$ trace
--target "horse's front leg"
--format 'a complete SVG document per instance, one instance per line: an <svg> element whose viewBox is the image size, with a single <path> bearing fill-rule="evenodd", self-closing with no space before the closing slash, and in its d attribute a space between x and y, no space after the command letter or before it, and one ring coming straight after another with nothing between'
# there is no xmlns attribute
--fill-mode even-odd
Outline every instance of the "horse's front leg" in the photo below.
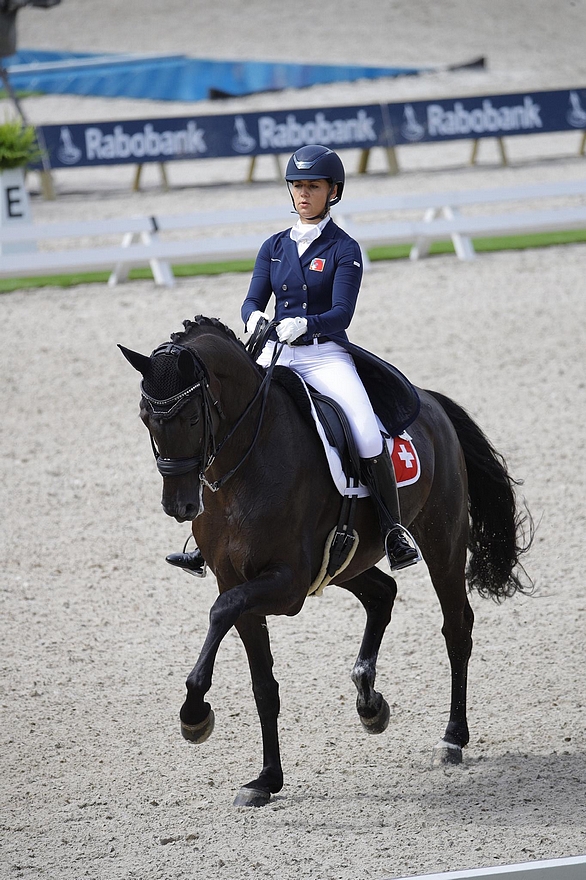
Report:
<svg viewBox="0 0 586 880"><path fill-rule="evenodd" d="M296 614L302 606L305 594L294 588L293 571L288 565L278 565L251 580L222 592L211 607L209 628L198 660L186 681L187 695L180 712L182 734L190 742L201 743L211 735L214 724L214 716L210 706L204 699L211 686L215 659L222 639L243 614L251 614L263 616L270 614Z"/></svg>
<svg viewBox="0 0 586 880"><path fill-rule="evenodd" d="M378 569L373 567L340 586L354 594L364 606L367 619L361 646L352 673L352 678L357 690L356 708L364 729L371 734L378 734L386 729L390 716L390 711L387 701L374 688L378 654L384 633L389 622L397 592L395 580Z"/></svg>
<svg viewBox="0 0 586 880"><path fill-rule="evenodd" d="M210 611L208 631L197 662L186 680L187 696L180 711L181 731L184 738L192 743L202 743L209 738L214 729L215 717L210 704L203 699L211 687L214 664L220 644L225 636L244 610L246 597L242 587L236 587L218 596Z"/></svg>
<svg viewBox="0 0 586 880"><path fill-rule="evenodd" d="M246 651L250 669L253 693L260 721L263 747L263 766L259 776L241 788L234 802L238 806L262 806L269 801L270 795L281 790L283 783L283 774L281 764L277 722L280 708L279 688L272 671L273 661L266 618L245 613L237 622L236 626Z"/></svg>

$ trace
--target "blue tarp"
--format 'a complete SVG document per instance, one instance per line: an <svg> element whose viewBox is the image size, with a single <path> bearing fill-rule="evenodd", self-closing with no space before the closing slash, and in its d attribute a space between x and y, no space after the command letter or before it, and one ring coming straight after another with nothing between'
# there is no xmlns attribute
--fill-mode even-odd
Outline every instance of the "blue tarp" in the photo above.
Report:
<svg viewBox="0 0 586 880"><path fill-rule="evenodd" d="M418 74L430 68L368 67L348 65L305 65L301 64L199 59L178 55L165 56L99 55L84 53L62 53L24 49L4 61L13 88L18 91L110 97L126 97L175 101L197 101L216 96L240 95L291 88L302 88L318 84Z"/></svg>

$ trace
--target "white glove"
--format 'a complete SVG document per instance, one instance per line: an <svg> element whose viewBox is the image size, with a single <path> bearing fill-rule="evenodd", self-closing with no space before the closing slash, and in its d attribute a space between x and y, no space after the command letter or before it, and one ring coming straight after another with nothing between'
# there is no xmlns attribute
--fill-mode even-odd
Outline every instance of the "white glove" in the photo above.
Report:
<svg viewBox="0 0 586 880"><path fill-rule="evenodd" d="M270 322L270 319L268 315L262 311L256 310L251 313L246 323L246 327L245 328L246 332L251 333L256 329L258 323L261 319L265 319Z"/></svg>
<svg viewBox="0 0 586 880"><path fill-rule="evenodd" d="M306 333L307 329L307 319L302 317L296 317L294 318L285 318L279 322L276 329L279 341L291 345L293 342Z"/></svg>

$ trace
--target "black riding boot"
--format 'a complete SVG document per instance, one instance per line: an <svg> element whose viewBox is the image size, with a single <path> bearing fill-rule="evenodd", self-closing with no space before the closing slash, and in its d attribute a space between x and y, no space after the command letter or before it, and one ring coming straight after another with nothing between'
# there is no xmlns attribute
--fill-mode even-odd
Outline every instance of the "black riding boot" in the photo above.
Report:
<svg viewBox="0 0 586 880"><path fill-rule="evenodd" d="M398 493L393 465L385 443L382 451L378 456L368 459L361 459L364 480L371 494L377 505L381 530L384 540L386 554L391 570L398 570L416 563L419 558L418 550L408 542L400 525L400 513Z"/></svg>
<svg viewBox="0 0 586 880"><path fill-rule="evenodd" d="M184 547L183 552L170 554L166 557L166 561L170 564L179 567L185 571L197 577L204 578L207 573L207 568L206 563L201 552L198 548L191 552L186 552L187 541Z"/></svg>

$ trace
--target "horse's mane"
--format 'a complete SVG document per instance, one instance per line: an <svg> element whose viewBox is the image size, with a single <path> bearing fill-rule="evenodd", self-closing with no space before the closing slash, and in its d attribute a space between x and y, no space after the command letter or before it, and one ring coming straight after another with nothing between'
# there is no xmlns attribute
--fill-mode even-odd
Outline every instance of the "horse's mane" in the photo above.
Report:
<svg viewBox="0 0 586 880"><path fill-rule="evenodd" d="M201 328L212 327L219 331L241 348L245 349L244 345L231 329L217 318L200 315L196 315L192 321L188 319L183 321L184 330L171 334L170 341L179 344L184 344L193 339Z"/></svg>
<svg viewBox="0 0 586 880"><path fill-rule="evenodd" d="M265 372L264 368L260 367L246 346L229 327L217 318L200 315L196 315L192 320L187 319L183 321L184 330L172 333L170 337L171 342L181 345L196 342L199 335L207 329L211 329L216 331L226 339L235 344L238 348L246 357L260 375L264 375Z"/></svg>

